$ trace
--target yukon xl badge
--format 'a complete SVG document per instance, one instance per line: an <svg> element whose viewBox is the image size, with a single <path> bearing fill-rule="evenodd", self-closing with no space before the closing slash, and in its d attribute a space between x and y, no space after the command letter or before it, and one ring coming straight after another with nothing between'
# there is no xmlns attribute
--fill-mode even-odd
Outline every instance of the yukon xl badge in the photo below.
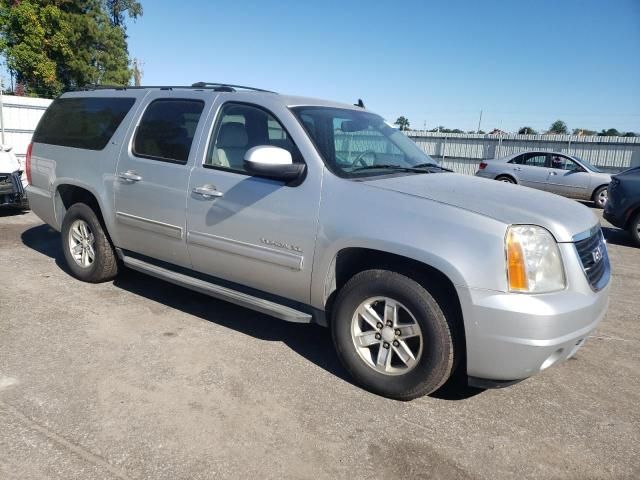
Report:
<svg viewBox="0 0 640 480"><path fill-rule="evenodd" d="M262 237L260 240L263 244L293 251L300 253L304 253L303 252L302 248L297 246L268 239Z"/></svg>

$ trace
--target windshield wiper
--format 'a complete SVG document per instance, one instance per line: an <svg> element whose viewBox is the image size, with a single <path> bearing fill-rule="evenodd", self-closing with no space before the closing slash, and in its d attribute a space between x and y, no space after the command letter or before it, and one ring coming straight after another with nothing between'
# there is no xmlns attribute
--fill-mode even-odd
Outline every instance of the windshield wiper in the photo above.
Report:
<svg viewBox="0 0 640 480"><path fill-rule="evenodd" d="M442 171L453 172L453 170L446 168L442 167L439 165L432 163L423 163L416 165L412 166L412 168L436 168Z"/></svg>
<svg viewBox="0 0 640 480"><path fill-rule="evenodd" d="M379 164L377 165L369 165L355 168L351 171L352 173L358 171L374 169L386 169L400 171L416 173L432 173L427 170L421 168L411 167L406 167L397 165L387 164Z"/></svg>

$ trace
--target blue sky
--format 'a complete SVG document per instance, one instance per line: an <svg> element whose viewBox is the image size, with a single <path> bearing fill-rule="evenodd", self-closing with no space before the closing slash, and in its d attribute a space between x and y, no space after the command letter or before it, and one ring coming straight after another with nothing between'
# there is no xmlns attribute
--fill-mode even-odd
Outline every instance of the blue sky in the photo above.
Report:
<svg viewBox="0 0 640 480"><path fill-rule="evenodd" d="M413 128L444 126L469 130L477 128L479 109L484 109L482 129L514 130L525 125L544 131L555 119L563 119L570 128L615 128L640 132L640 0L563 0L401 1L247 1L243 2L143 0L144 17L128 25L130 55L143 60L143 84L188 84L201 80L245 84L283 92L332 99L352 103L362 97L368 107L392 121L402 114L408 117Z"/></svg>

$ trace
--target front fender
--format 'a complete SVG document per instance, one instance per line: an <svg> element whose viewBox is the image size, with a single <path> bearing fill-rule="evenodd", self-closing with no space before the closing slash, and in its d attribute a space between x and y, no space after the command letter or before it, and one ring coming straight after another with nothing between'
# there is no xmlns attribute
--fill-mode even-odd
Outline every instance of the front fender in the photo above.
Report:
<svg viewBox="0 0 640 480"><path fill-rule="evenodd" d="M346 248L367 248L408 258L434 268L445 274L454 285L467 287L506 291L506 267L504 249L504 238L507 226L502 222L460 208L430 200L372 187L362 183L348 181L328 175L323 186L323 202L321 206L319 228L316 244L311 285L311 303L314 307L323 309L326 296L327 279L331 279L334 272L337 255Z"/></svg>

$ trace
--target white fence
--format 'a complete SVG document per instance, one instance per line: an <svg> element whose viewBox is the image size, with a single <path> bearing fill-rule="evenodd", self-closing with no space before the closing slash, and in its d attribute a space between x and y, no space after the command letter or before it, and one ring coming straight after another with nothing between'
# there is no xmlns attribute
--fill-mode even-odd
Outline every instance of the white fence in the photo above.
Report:
<svg viewBox="0 0 640 480"><path fill-rule="evenodd" d="M2 95L2 105L0 118L1 126L4 132L3 136L0 140L1 143L13 147L13 150L24 168L23 163L27 148L38 122L46 109L53 100L46 99L6 95Z"/></svg>
<svg viewBox="0 0 640 480"><path fill-rule="evenodd" d="M615 172L634 166L640 166L640 137L611 137L560 135L488 135L466 134L445 134L432 132L408 131L407 135L414 140L421 149L447 167L460 173L474 174L481 160L493 158L498 158L525 150L555 151L578 156L607 171ZM40 118L52 100L38 98L3 95L0 119L4 132L2 143L12 146L18 159L23 162L29 142ZM351 136L347 139L339 139L340 146L346 142L362 142L369 143L374 140L369 136ZM375 144L368 148L376 148Z"/></svg>
<svg viewBox="0 0 640 480"><path fill-rule="evenodd" d="M410 131L406 134L415 141L420 148L444 166L460 173L473 174L477 170L477 166L483 159L499 158L515 153L529 150L554 151L573 155L588 161L605 171L615 172L634 166L640 166L640 137L613 137L558 135L489 135L467 134L446 134L431 132Z"/></svg>

